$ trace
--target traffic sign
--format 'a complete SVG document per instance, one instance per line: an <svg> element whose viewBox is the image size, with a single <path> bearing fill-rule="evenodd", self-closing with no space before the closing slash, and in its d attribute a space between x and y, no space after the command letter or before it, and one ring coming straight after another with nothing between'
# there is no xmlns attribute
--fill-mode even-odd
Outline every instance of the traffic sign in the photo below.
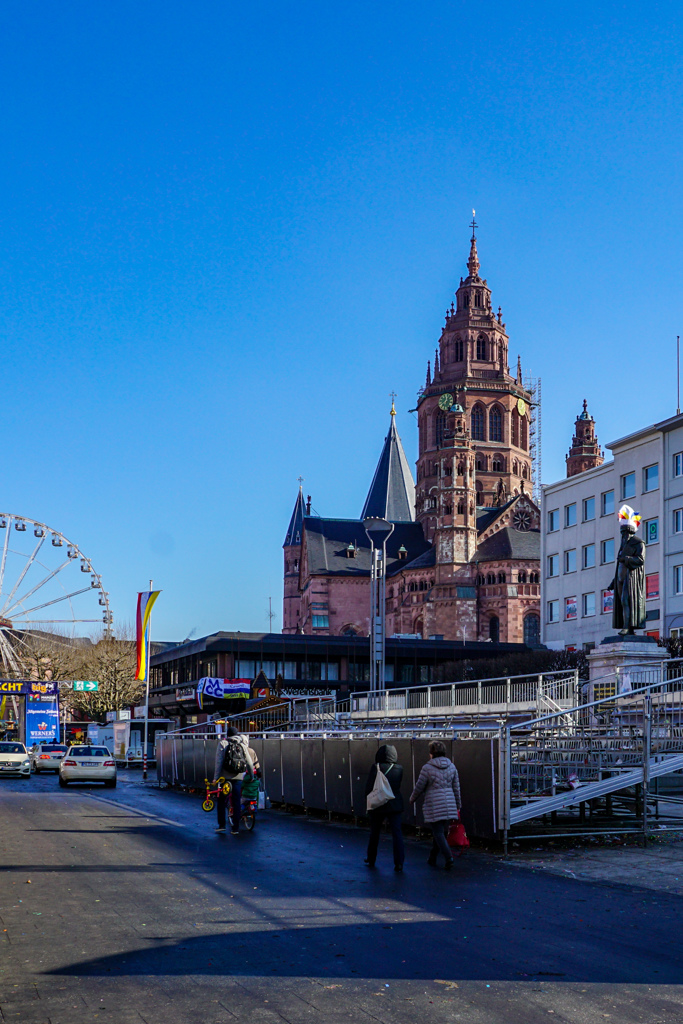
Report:
<svg viewBox="0 0 683 1024"><path fill-rule="evenodd" d="M73 681L73 690L87 692L98 691L99 687L98 681Z"/></svg>

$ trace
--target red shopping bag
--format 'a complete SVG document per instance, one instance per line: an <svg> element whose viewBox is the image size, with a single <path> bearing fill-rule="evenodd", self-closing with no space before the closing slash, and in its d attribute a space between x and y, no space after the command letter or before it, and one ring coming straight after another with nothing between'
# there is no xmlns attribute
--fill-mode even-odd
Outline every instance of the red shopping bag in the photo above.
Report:
<svg viewBox="0 0 683 1024"><path fill-rule="evenodd" d="M459 849L460 853L464 852L470 845L465 828L461 821L453 821L450 827L447 839L450 848Z"/></svg>

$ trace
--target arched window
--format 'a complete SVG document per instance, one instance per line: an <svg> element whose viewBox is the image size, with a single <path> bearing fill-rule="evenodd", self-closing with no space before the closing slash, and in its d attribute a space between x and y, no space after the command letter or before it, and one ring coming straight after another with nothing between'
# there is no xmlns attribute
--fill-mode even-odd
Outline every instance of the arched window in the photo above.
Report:
<svg viewBox="0 0 683 1024"><path fill-rule="evenodd" d="M503 472L503 460L498 457L494 457L492 464L492 468L493 472Z"/></svg>
<svg viewBox="0 0 683 1024"><path fill-rule="evenodd" d="M506 573L504 572L499 572L498 575L498 583L502 584L506 583Z"/></svg>
<svg viewBox="0 0 683 1024"><path fill-rule="evenodd" d="M476 356L477 360L487 360L487 340L484 335L480 335L477 339L476 348Z"/></svg>
<svg viewBox="0 0 683 1024"><path fill-rule="evenodd" d="M489 638L495 643L499 642L500 627L499 618L496 616L492 616L489 620Z"/></svg>
<svg viewBox="0 0 683 1024"><path fill-rule="evenodd" d="M528 450L528 443L527 439L528 435L528 423L526 417L520 417L520 442L519 447L526 451Z"/></svg>
<svg viewBox="0 0 683 1024"><path fill-rule="evenodd" d="M458 338L454 343L454 362L462 362L464 359L464 347L463 340Z"/></svg>
<svg viewBox="0 0 683 1024"><path fill-rule="evenodd" d="M485 458L479 455L476 459L476 468L478 472L485 472Z"/></svg>
<svg viewBox="0 0 683 1024"><path fill-rule="evenodd" d="M495 584L495 574L493 573L488 573L486 577L486 580L487 584Z"/></svg>
<svg viewBox="0 0 683 1024"><path fill-rule="evenodd" d="M459 462L457 468L457 474L459 477L463 477L464 475L465 470L465 466L463 462Z"/></svg>
<svg viewBox="0 0 683 1024"><path fill-rule="evenodd" d="M410 582L408 589L410 592L414 592L417 590L417 586L415 582Z"/></svg>
<svg viewBox="0 0 683 1024"><path fill-rule="evenodd" d="M452 514L452 505L448 504L444 506L444 514L448 516Z"/></svg>
<svg viewBox="0 0 683 1024"><path fill-rule="evenodd" d="M426 588L424 581L420 581L418 587L419 591L424 591Z"/></svg>
<svg viewBox="0 0 683 1024"><path fill-rule="evenodd" d="M490 410L489 417L489 440L498 442L502 441L502 418L499 406L495 406Z"/></svg>
<svg viewBox="0 0 683 1024"><path fill-rule="evenodd" d="M478 404L473 407L471 415L471 432L473 440L485 440L484 423L484 408Z"/></svg>
<svg viewBox="0 0 683 1024"><path fill-rule="evenodd" d="M484 585L486 581L484 576L480 574L480 575L477 576L477 585Z"/></svg>
<svg viewBox="0 0 683 1024"><path fill-rule="evenodd" d="M451 464L447 463L444 468L444 473L447 477L452 475L452 469Z"/></svg>
<svg viewBox="0 0 683 1024"><path fill-rule="evenodd" d="M522 475L523 479L528 479L528 467L526 463L522 463Z"/></svg>
<svg viewBox="0 0 683 1024"><path fill-rule="evenodd" d="M465 506L464 501L460 501L458 504L457 509L457 514L460 515L464 515L465 513Z"/></svg>
<svg viewBox="0 0 683 1024"><path fill-rule="evenodd" d="M518 447L519 441L519 419L517 411L513 409L511 416L511 444Z"/></svg>
<svg viewBox="0 0 683 1024"><path fill-rule="evenodd" d="M523 570L519 570L518 575L518 583L523 584L527 584L527 573Z"/></svg>
<svg viewBox="0 0 683 1024"><path fill-rule="evenodd" d="M530 583L538 585L540 581L540 574L538 573L532 573L530 576Z"/></svg>
<svg viewBox="0 0 683 1024"><path fill-rule="evenodd" d="M538 614L534 613L530 613L524 619L524 627L523 631L524 639L524 643L528 646L540 646L540 618Z"/></svg>
<svg viewBox="0 0 683 1024"><path fill-rule="evenodd" d="M438 448L442 447L444 441L446 422L446 414L440 410L435 417L435 443Z"/></svg>
<svg viewBox="0 0 683 1024"><path fill-rule="evenodd" d="M517 460L515 459L513 462L512 470L514 475L519 475L519 465Z"/></svg>

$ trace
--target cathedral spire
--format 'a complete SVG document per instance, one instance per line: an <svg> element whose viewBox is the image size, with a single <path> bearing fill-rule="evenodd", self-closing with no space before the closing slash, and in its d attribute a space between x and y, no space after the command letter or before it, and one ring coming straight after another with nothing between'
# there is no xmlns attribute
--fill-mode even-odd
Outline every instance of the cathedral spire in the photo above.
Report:
<svg viewBox="0 0 683 1024"><path fill-rule="evenodd" d="M303 478L299 477L299 490L283 546L286 547L300 544L302 535L303 525L303 521L305 510L302 486Z"/></svg>
<svg viewBox="0 0 683 1024"><path fill-rule="evenodd" d="M361 519L371 516L382 518L395 522L414 522L415 496L415 486L401 441L396 428L396 415L392 400L391 423L361 515Z"/></svg>
<svg viewBox="0 0 683 1024"><path fill-rule="evenodd" d="M480 265L477 251L475 230L477 226L475 219L475 212L473 208L473 217L471 225L472 231L470 254L467 264L470 277L477 278L479 274Z"/></svg>

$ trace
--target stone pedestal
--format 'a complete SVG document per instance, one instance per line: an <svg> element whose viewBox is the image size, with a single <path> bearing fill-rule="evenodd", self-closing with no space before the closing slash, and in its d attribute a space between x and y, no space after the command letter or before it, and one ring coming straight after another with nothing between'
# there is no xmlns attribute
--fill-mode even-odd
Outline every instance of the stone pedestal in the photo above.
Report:
<svg viewBox="0 0 683 1024"><path fill-rule="evenodd" d="M661 662L668 660L670 656L665 648L659 646L654 638L643 636L621 636L617 634L606 637L587 657L589 664L590 690L589 701L596 700L614 693L614 689L608 692L602 692L602 685L609 686L617 682L617 692L625 692L660 680L659 669Z"/></svg>

